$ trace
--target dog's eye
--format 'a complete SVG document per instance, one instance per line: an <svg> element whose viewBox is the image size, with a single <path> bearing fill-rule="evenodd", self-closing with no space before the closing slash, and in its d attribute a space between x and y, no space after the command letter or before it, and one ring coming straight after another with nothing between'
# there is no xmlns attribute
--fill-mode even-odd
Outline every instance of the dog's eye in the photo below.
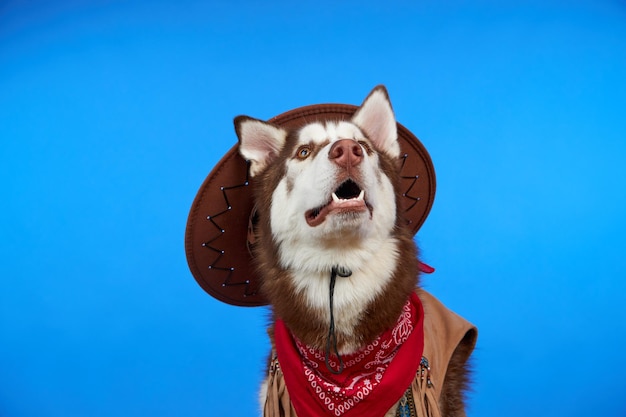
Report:
<svg viewBox="0 0 626 417"><path fill-rule="evenodd" d="M361 140L357 142L365 149L365 150L368 155L370 155L374 152L373 151L371 147L366 141Z"/></svg>
<svg viewBox="0 0 626 417"><path fill-rule="evenodd" d="M311 150L309 146L302 146L300 147L299 147L296 153L297 158L303 160L307 158L311 155Z"/></svg>

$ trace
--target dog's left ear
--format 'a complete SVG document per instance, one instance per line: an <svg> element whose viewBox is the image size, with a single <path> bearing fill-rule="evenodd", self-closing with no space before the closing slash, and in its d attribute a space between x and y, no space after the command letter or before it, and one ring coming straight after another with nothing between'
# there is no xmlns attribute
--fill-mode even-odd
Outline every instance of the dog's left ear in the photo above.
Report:
<svg viewBox="0 0 626 417"><path fill-rule="evenodd" d="M352 118L352 122L361 128L368 137L380 151L384 152L392 157L396 158L400 156L400 149L397 137L397 129L395 117L393 112L386 88L382 84L373 89L356 112Z"/></svg>
<svg viewBox="0 0 626 417"><path fill-rule="evenodd" d="M250 164L250 176L253 177L265 169L277 156L285 143L287 132L283 129L279 127L263 121L245 116L239 116L234 119L235 130L239 139L239 152Z"/></svg>

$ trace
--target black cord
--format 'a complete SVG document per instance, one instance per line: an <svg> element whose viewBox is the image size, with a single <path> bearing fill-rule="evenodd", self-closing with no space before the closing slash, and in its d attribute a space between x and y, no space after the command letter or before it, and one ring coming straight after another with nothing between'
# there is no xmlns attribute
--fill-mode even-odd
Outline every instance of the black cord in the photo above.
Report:
<svg viewBox="0 0 626 417"><path fill-rule="evenodd" d="M325 363L328 370L332 373L337 375L342 373L344 368L344 364L337 347L337 339L335 329L333 307L334 290L337 273L337 267L333 267L331 271L329 290L330 316L330 322L329 331L325 353ZM339 363L339 369L337 370L333 369L329 362L330 358L331 344L335 355L337 356ZM347 276L343 270L340 276Z"/></svg>

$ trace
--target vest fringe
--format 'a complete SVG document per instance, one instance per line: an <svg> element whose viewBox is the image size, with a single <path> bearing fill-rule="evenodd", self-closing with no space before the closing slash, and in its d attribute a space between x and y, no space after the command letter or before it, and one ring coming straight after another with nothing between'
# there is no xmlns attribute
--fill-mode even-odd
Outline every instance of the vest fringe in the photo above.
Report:
<svg viewBox="0 0 626 417"><path fill-rule="evenodd" d="M297 417L292 405L287 391L285 382L277 358L274 358L270 366L267 390L267 396L264 408L264 417Z"/></svg>
<svg viewBox="0 0 626 417"><path fill-rule="evenodd" d="M420 417L441 417L441 413L439 407L434 387L430 378L430 369L427 361L424 362L424 357L418 373L411 384L411 389L417 414Z"/></svg>

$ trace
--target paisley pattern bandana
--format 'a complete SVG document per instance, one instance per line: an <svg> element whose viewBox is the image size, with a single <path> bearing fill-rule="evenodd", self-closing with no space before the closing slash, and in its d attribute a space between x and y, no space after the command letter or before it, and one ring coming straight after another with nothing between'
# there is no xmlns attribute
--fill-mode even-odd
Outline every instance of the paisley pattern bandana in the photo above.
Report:
<svg viewBox="0 0 626 417"><path fill-rule="evenodd" d="M280 319L276 321L275 335L276 351L290 397L298 417L317 417L321 416L344 417L379 417L384 415L403 395L415 376L420 365L423 349L423 307L417 295L412 293L394 327L385 331L376 339L361 350L353 354L342 356L344 368L340 374L334 374L326 367L324 351L314 349L303 344L293 336ZM335 370L339 367L335 356L331 356L329 365Z"/></svg>

